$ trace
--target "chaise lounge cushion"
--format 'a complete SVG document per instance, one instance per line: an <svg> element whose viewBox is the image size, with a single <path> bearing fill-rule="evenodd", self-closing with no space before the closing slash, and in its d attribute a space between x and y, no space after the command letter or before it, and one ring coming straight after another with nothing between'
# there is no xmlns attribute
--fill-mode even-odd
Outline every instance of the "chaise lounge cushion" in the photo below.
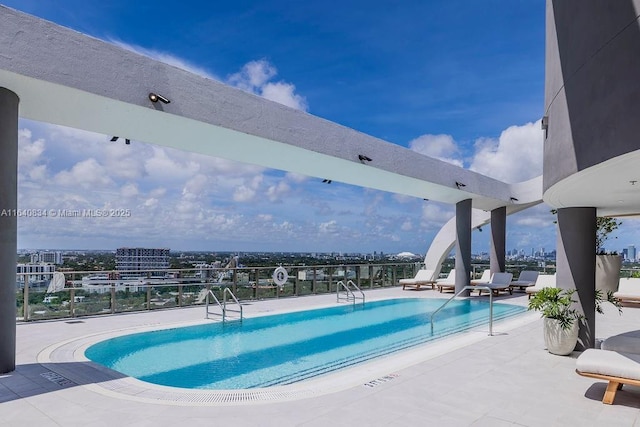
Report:
<svg viewBox="0 0 640 427"><path fill-rule="evenodd" d="M434 278L434 272L435 271L431 270L422 269L417 272L415 277L413 278L400 279L399 284L403 285L403 289L408 286L411 286L419 289L421 285L431 285L432 289L433 289L435 283Z"/></svg>
<svg viewBox="0 0 640 427"><path fill-rule="evenodd" d="M615 377L623 379L640 380L640 354L618 352L614 351L594 349L587 349L578 357L576 366L578 373L585 374L596 374L606 376Z"/></svg>
<svg viewBox="0 0 640 427"><path fill-rule="evenodd" d="M621 278L619 281L618 291L614 292L613 296L621 301L636 302L640 302L640 278Z"/></svg>

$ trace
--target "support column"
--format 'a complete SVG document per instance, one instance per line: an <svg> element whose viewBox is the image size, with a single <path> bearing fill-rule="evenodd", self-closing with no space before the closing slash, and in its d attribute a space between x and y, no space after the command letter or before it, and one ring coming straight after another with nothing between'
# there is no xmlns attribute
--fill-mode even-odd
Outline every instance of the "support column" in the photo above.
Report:
<svg viewBox="0 0 640 427"><path fill-rule="evenodd" d="M596 208L590 207L558 208L557 217L557 268L556 281L559 288L576 290L578 302L575 308L585 316L585 320L580 323L578 343L575 350L581 351L595 346L595 258Z"/></svg>
<svg viewBox="0 0 640 427"><path fill-rule="evenodd" d="M2 154L0 158L0 373L6 373L15 370L16 342L16 274L17 252L17 217L15 213L17 209L17 170L18 136L18 108L19 100L17 95L8 89L0 87L0 150Z"/></svg>
<svg viewBox="0 0 640 427"><path fill-rule="evenodd" d="M456 243L455 266L455 293L459 292L466 286L470 285L470 275L472 270L471 265L471 235L472 203L472 199L467 199L456 204Z"/></svg>
<svg viewBox="0 0 640 427"><path fill-rule="evenodd" d="M505 272L506 242L506 207L501 207L491 211L491 230L490 269L491 273Z"/></svg>

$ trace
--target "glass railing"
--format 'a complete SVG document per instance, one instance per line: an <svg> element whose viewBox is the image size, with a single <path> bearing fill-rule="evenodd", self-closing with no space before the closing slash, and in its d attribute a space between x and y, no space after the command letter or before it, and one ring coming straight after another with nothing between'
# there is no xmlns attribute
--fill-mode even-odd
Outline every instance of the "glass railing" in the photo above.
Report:
<svg viewBox="0 0 640 427"><path fill-rule="evenodd" d="M274 283L273 274L276 267L254 267L227 269L223 268L202 268L153 271L73 271L57 272L64 275L64 287L54 292L47 291L55 273L22 273L17 275L16 290L16 320L23 321L51 319L186 307L205 304L206 293L211 289L220 299L225 288L229 288L240 301L335 293L338 281L352 280L362 290L397 286L400 279L414 277L421 264L417 263L397 264L330 265L308 266L283 266L287 271L287 280L280 284Z"/></svg>

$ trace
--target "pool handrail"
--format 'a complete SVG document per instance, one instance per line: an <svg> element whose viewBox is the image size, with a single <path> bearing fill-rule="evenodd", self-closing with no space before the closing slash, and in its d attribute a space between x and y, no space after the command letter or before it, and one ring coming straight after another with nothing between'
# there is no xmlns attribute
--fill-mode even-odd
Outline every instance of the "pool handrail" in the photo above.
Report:
<svg viewBox="0 0 640 427"><path fill-rule="evenodd" d="M240 317L239 320L242 321L243 319L243 307L233 293L229 288L224 288L223 295L223 302L221 303L212 290L208 289L205 307L206 307L206 319L209 319L209 296L212 296L216 303L220 307L222 314L222 318L223 324L226 320L226 312L229 311L240 313ZM227 303L227 295L230 295L233 300L238 306L239 310L230 309L226 307Z"/></svg>
<svg viewBox="0 0 640 427"><path fill-rule="evenodd" d="M336 285L337 302L340 302L341 297L340 294L340 290L342 287L345 291L346 297L341 298L346 300L347 302L352 301L355 306L356 299L361 299L364 306L365 300L365 294L352 280L348 280L346 286L343 281L338 281ZM351 287L355 288L359 293L360 291L361 296L356 296L354 292L351 289Z"/></svg>
<svg viewBox="0 0 640 427"><path fill-rule="evenodd" d="M489 336L493 336L493 332L492 328L493 324L493 291L490 287L482 285L467 285L454 295L446 301L437 309L431 314L430 319L431 334L433 335L434 329L434 321L433 323L434 316L454 299L463 293L467 291L477 290L480 289L489 291L489 301L490 305L489 310Z"/></svg>

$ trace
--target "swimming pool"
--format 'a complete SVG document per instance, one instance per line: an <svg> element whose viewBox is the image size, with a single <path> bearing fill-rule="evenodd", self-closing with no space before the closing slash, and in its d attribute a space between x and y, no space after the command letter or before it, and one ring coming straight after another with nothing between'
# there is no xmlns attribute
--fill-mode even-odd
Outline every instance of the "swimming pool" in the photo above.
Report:
<svg viewBox="0 0 640 427"><path fill-rule="evenodd" d="M97 343L87 349L84 354L88 359L129 376L155 384L194 389L242 389L290 384L333 371L473 327L488 322L489 305L487 301L474 299L454 300L437 315L433 335L430 330L429 315L443 303L442 299L421 299L397 299L369 302L364 305L340 305L335 307L244 319L242 322L217 323L126 335ZM505 304L494 304L494 320L525 312L524 307Z"/></svg>

